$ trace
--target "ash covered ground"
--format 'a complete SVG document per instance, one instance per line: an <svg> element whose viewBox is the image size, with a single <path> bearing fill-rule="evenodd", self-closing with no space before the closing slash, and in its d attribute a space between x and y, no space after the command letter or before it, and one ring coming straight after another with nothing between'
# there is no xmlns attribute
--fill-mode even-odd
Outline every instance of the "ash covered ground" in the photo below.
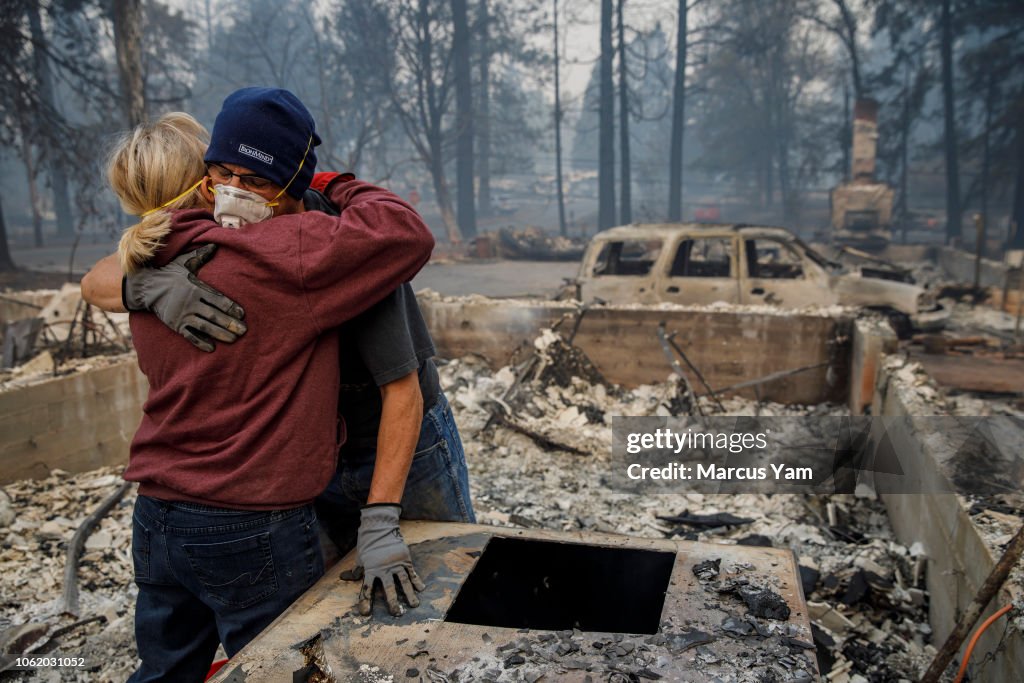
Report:
<svg viewBox="0 0 1024 683"><path fill-rule="evenodd" d="M582 529L650 537L672 537L731 544L773 545L794 550L802 568L821 672L837 682L917 680L934 653L928 624L923 555L919 549L895 542L882 504L871 497L847 496L665 494L648 496L610 491L602 482L609 472L612 415L674 415L694 408L680 385L672 380L627 391L605 384L587 360L555 334L545 333L509 366L495 372L473 357L444 363L440 372L466 444L475 507L481 523L558 529ZM45 479L7 485L6 522L0 529L0 632L33 622L45 628L47 635L31 635L37 652L87 657L92 667L86 670L41 670L35 674L9 673L13 680L124 680L136 664L131 620L136 590L131 580L130 525L134 493L131 489L89 538L80 568L81 610L77 617L59 613L65 554L69 539L83 519L118 486L117 470L108 469L72 476L58 472ZM829 405L801 407L725 398L722 409L703 398L702 408L707 414L832 416L845 414L845 407ZM719 637L755 638L759 636L724 628ZM780 665L777 681L793 672ZM738 668L734 681L749 678Z"/></svg>

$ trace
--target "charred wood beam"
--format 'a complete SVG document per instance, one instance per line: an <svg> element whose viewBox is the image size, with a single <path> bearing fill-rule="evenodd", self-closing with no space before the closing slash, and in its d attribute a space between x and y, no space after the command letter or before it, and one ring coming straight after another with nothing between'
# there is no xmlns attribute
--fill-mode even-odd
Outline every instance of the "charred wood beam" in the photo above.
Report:
<svg viewBox="0 0 1024 683"><path fill-rule="evenodd" d="M781 371L758 378L738 383L716 390L716 393L721 394L745 388L753 388L782 379L812 370L829 367L831 365L830 361L800 367L789 370Z"/></svg>
<svg viewBox="0 0 1024 683"><path fill-rule="evenodd" d="M658 326L657 331L657 335L662 348L672 370L680 377L684 384L690 400L689 414L693 415L695 410L699 415L704 416L695 391L689 380L678 361L673 354L665 330L665 324L663 320Z"/></svg>
<svg viewBox="0 0 1024 683"><path fill-rule="evenodd" d="M974 599L944 643L929 668L921 679L921 683L938 683L947 667L959 650L960 646L976 623L987 605L995 596L1019 561L1024 551L1024 527L1020 527L1013 537L999 561L995 565L976 595Z"/></svg>

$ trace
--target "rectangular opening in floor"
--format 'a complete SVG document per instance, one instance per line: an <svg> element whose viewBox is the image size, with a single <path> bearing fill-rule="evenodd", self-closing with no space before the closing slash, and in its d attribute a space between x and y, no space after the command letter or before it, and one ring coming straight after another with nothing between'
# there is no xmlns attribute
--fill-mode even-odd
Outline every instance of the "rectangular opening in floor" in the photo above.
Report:
<svg viewBox="0 0 1024 683"><path fill-rule="evenodd" d="M579 629L583 631L644 634L657 633L676 553L512 538L493 537L488 542L445 617L445 621L499 627L550 630Z"/></svg>

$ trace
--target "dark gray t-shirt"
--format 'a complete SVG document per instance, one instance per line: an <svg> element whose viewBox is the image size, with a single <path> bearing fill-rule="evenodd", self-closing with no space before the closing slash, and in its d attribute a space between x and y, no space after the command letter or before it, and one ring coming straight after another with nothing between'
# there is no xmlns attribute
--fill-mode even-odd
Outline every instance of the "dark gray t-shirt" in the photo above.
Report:
<svg viewBox="0 0 1024 683"><path fill-rule="evenodd" d="M405 283L382 301L340 328L340 353L341 387L338 410L345 419L347 432L346 446L361 448L375 446L380 422L382 403L379 387L417 370L425 412L434 406L440 391L437 369L432 360L435 349L410 284Z"/></svg>
<svg viewBox="0 0 1024 683"><path fill-rule="evenodd" d="M434 406L440 391L437 369L431 358L437 353L411 287L407 282L386 298L340 328L340 364L341 390L339 396L339 412L345 418L347 437L342 453L348 448L372 448L376 446L382 407L379 387L417 370L425 412ZM309 189L303 197L306 209L338 215L337 211L321 193Z"/></svg>

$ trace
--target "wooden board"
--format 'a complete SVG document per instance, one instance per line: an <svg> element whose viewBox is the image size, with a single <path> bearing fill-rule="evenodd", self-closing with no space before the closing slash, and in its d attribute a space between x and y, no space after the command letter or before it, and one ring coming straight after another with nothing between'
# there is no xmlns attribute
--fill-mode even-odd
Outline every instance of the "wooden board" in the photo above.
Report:
<svg viewBox="0 0 1024 683"><path fill-rule="evenodd" d="M354 557L350 554L222 669L214 680L220 682L305 680L292 676L308 664L298 646L318 636L323 657L338 681L412 681L523 680L562 681L607 680L616 672L639 666L667 681L705 681L776 668L781 680L817 679L809 619L794 557L789 550L639 538L584 532L558 532L430 522L402 523L417 568L427 584L420 607L393 618L378 604L371 619L358 616L354 610L359 584L340 579L341 570L353 567ZM657 635L640 635L515 629L445 622L444 616L489 539L500 536L626 548L670 551L676 555ZM786 621L746 617L747 608L735 595L720 595L694 576L694 564L719 558L724 573L730 567L748 581L769 586L783 598L792 612ZM608 654L608 641L631 650L629 657ZM525 662L508 665L507 659L525 647L530 650ZM751 636L729 635L738 623L750 623ZM560 655L574 643L577 650Z"/></svg>

